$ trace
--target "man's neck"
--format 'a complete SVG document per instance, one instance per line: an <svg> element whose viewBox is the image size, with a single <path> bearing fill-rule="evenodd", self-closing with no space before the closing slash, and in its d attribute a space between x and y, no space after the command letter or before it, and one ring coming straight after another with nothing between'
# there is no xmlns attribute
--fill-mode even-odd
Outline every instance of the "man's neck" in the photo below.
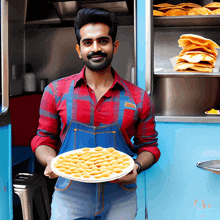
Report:
<svg viewBox="0 0 220 220"><path fill-rule="evenodd" d="M86 67L85 71L85 75L86 81L89 86L90 87L94 90L100 88L106 87L110 87L112 84L114 80L113 76L111 72L111 66L108 67L108 68L102 71L93 71L89 69Z"/></svg>

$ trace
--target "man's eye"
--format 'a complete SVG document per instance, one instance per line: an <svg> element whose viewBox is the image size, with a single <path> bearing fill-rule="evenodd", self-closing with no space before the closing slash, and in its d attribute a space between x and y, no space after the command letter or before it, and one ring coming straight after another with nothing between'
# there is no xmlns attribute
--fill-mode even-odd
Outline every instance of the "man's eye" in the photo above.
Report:
<svg viewBox="0 0 220 220"><path fill-rule="evenodd" d="M100 43L103 44L107 44L107 40L100 40Z"/></svg>
<svg viewBox="0 0 220 220"><path fill-rule="evenodd" d="M85 40L84 45L89 46L87 45L91 45L91 42L90 41L86 41Z"/></svg>

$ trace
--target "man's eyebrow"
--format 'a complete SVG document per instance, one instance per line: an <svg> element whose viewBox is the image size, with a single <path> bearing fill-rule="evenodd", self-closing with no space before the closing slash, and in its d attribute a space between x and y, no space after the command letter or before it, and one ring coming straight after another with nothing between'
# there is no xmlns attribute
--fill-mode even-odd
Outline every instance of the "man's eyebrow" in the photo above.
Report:
<svg viewBox="0 0 220 220"><path fill-rule="evenodd" d="M104 37L97 38L97 40L107 39L110 40L110 38L106 36L102 36ZM86 39L82 39L82 43L86 41L89 41L93 39L91 38L84 38Z"/></svg>
<svg viewBox="0 0 220 220"><path fill-rule="evenodd" d="M110 38L106 36L104 36L97 39L99 40L106 39L110 40Z"/></svg>
<svg viewBox="0 0 220 220"><path fill-rule="evenodd" d="M86 38L82 40L82 43L86 41L92 40L92 38Z"/></svg>

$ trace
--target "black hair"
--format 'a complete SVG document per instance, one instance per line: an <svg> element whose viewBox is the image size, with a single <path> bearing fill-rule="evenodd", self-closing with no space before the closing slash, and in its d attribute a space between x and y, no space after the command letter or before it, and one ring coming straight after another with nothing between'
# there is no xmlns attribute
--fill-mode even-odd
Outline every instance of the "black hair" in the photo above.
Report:
<svg viewBox="0 0 220 220"><path fill-rule="evenodd" d="M81 40L80 31L81 27L87 24L92 23L103 23L109 26L109 34L111 37L113 42L115 42L117 31L118 20L115 14L106 10L102 8L84 8L80 10L79 10L76 17L74 24L75 32L78 45L80 45L80 38Z"/></svg>

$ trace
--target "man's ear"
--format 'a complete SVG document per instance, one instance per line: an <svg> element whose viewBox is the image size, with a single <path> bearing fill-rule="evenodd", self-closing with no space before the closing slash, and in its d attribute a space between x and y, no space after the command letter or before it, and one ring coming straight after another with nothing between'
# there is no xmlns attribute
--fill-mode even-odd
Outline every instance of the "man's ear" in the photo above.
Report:
<svg viewBox="0 0 220 220"><path fill-rule="evenodd" d="M119 46L119 41L118 40L114 42L114 53L115 55L117 51Z"/></svg>
<svg viewBox="0 0 220 220"><path fill-rule="evenodd" d="M82 58L81 51L80 52L80 47L77 43L76 48L76 50L80 59Z"/></svg>

